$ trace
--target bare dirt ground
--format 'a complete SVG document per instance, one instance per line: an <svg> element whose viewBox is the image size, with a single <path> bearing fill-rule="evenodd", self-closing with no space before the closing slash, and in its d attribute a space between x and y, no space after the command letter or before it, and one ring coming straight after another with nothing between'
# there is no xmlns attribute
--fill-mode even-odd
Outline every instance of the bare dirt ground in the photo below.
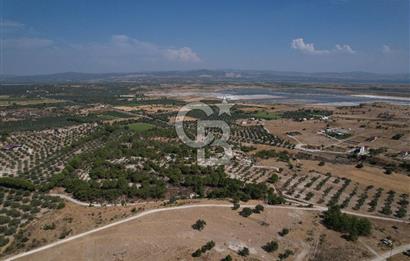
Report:
<svg viewBox="0 0 410 261"><path fill-rule="evenodd" d="M28 249L33 248L50 243L62 238L63 233L67 237L84 232L129 216L133 214L133 211L141 211L150 208L154 208L162 205L162 202L141 204L137 206L129 206L107 207L100 208L92 207L85 207L66 201L66 206L62 209L50 212L42 216L41 220L37 220L31 223L27 228L27 232L29 232L28 243L27 242ZM48 230L44 229L47 225L51 225L54 224L56 228Z"/></svg>
<svg viewBox="0 0 410 261"><path fill-rule="evenodd" d="M302 134L296 136L302 143L312 145L318 146L322 145L329 145L336 142L322 135L317 134L317 132L326 127L326 123L322 121L307 121L299 122L288 119L282 119L278 120L274 120L265 122L265 127L273 134L286 139L290 140L285 133L298 131Z"/></svg>
<svg viewBox="0 0 410 261"><path fill-rule="evenodd" d="M358 260L372 256L364 246L349 242L341 238L339 233L329 231L319 223L318 213L314 213L298 210L274 209L266 209L262 214L255 214L247 218L242 217L229 208L206 208L184 209L168 211L145 216L139 219L124 223L51 248L20 259L21 260L73 260L193 260L190 254L212 239L217 244L213 249L202 256L200 260L218 260L229 254L236 260L271 260L288 249L296 253L287 260L306 260L310 257L316 260L331 260L326 258L336 253L328 251L328 244L344 255L338 255L337 260ZM267 242L275 239L279 244L279 249L271 254L265 252L261 247ZM202 232L191 229L191 225L198 219L204 219L207 224ZM242 258L236 254L237 250L245 246L249 248L251 255L247 258ZM290 233L284 237L279 236L278 232L285 228L290 228Z"/></svg>

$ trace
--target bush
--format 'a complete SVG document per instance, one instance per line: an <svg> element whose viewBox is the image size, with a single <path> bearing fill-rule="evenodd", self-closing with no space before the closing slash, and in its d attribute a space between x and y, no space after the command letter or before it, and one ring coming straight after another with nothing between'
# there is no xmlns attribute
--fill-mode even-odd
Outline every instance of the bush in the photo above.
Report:
<svg viewBox="0 0 410 261"><path fill-rule="evenodd" d="M223 261L232 261L233 260L231 256L229 255L228 255L224 258L220 260Z"/></svg>
<svg viewBox="0 0 410 261"><path fill-rule="evenodd" d="M281 230L278 234L283 237L289 233L289 229L287 228L283 228L282 231Z"/></svg>
<svg viewBox="0 0 410 261"><path fill-rule="evenodd" d="M404 135L400 133L397 133L399 134L395 134L394 137L393 135L391 139L396 140L400 140Z"/></svg>
<svg viewBox="0 0 410 261"><path fill-rule="evenodd" d="M251 214L252 216L253 210L250 208L246 207L242 209L239 214L244 217L249 217Z"/></svg>
<svg viewBox="0 0 410 261"><path fill-rule="evenodd" d="M294 254L293 251L292 251L288 249L286 249L285 252L278 255L279 259L281 260L285 259Z"/></svg>
<svg viewBox="0 0 410 261"><path fill-rule="evenodd" d="M256 205L253 211L255 213L260 213L264 211L264 207L262 205L258 204L259 205Z"/></svg>
<svg viewBox="0 0 410 261"><path fill-rule="evenodd" d="M192 228L199 231L203 230L204 226L205 228L206 222L204 220L200 219L198 219L192 226Z"/></svg>
<svg viewBox="0 0 410 261"><path fill-rule="evenodd" d="M205 252L210 250L215 246L215 242L213 241L208 241L206 244L201 247L201 248L202 253L206 253Z"/></svg>
<svg viewBox="0 0 410 261"><path fill-rule="evenodd" d="M236 202L233 204L232 210L236 210L240 208L240 204Z"/></svg>
<svg viewBox="0 0 410 261"><path fill-rule="evenodd" d="M278 248L278 243L275 241L271 241L267 243L263 246L262 245L262 249L269 253L276 251Z"/></svg>
<svg viewBox="0 0 410 261"><path fill-rule="evenodd" d="M279 176L277 174L273 174L268 178L267 182L270 183L274 184L275 183L279 180Z"/></svg>
<svg viewBox="0 0 410 261"><path fill-rule="evenodd" d="M50 223L52 224L45 224L43 227L44 230L54 230L56 227L55 223Z"/></svg>
<svg viewBox="0 0 410 261"><path fill-rule="evenodd" d="M197 249L196 251L192 253L192 257L200 257L202 253L200 249Z"/></svg>
<svg viewBox="0 0 410 261"><path fill-rule="evenodd" d="M199 249L198 249L194 252L192 253L192 257L199 257L203 254L201 253L205 253L205 252L210 250L215 246L215 242L213 241L208 241L208 242Z"/></svg>
<svg viewBox="0 0 410 261"><path fill-rule="evenodd" d="M269 194L268 192L267 198L266 200L267 204L272 205L276 205L285 203L285 199L281 196L273 193L271 191Z"/></svg>
<svg viewBox="0 0 410 261"><path fill-rule="evenodd" d="M359 168L363 168L363 163L359 162L361 163L359 163L354 167L361 169Z"/></svg>
<svg viewBox="0 0 410 261"><path fill-rule="evenodd" d="M242 249L238 251L238 254L241 256L248 256L250 253L248 248L246 247L242 248Z"/></svg>

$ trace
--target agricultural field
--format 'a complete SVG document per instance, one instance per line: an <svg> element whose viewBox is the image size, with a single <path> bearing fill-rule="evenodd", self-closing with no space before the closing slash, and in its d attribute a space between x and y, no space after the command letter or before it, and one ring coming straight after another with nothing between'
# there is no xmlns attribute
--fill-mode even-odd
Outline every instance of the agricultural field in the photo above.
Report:
<svg viewBox="0 0 410 261"><path fill-rule="evenodd" d="M138 133L139 132L144 132L149 130L155 127L156 126L148 123L134 123L129 125L128 124L129 129L130 129Z"/></svg>

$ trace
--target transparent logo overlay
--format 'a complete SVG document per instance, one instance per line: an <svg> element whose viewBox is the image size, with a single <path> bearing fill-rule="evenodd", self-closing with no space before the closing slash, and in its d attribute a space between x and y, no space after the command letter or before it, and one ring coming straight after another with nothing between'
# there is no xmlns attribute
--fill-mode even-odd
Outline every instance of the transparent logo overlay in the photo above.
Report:
<svg viewBox="0 0 410 261"><path fill-rule="evenodd" d="M232 146L228 142L230 135L230 127L224 120L204 120L198 119L196 126L196 138L192 139L185 133L184 125L187 121L187 115L190 111L199 110L205 113L208 118L215 113L217 113L212 107L205 103L201 102L193 102L182 107L178 112L175 122L175 126L177 134L181 141L189 147L197 149L197 161L198 165L209 166L224 165L228 164L233 156ZM233 105L228 103L224 98L222 103L216 105L219 109L218 117L224 114L230 115L230 109ZM206 147L212 148L213 147L218 147L223 149L223 153L217 157L212 157L206 158L205 151ZM222 131L222 135L214 135L210 129L218 129Z"/></svg>

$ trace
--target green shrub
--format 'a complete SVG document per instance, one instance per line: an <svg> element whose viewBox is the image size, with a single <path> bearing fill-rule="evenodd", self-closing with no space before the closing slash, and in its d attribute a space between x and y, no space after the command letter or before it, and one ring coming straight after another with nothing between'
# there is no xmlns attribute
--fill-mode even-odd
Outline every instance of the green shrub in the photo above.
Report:
<svg viewBox="0 0 410 261"><path fill-rule="evenodd" d="M260 213L264 211L264 207L262 205L258 204L258 206L257 204L253 210L254 213Z"/></svg>
<svg viewBox="0 0 410 261"><path fill-rule="evenodd" d="M247 207L246 207L242 209L239 214L244 217L250 217L248 216L252 215L253 211L251 208Z"/></svg>
<svg viewBox="0 0 410 261"><path fill-rule="evenodd" d="M246 247L242 248L242 249L238 251L238 253L240 256L244 256L244 257L249 255L250 253L249 249Z"/></svg>
<svg viewBox="0 0 410 261"><path fill-rule="evenodd" d="M287 235L289 233L289 229L287 228L283 228L278 234L283 237Z"/></svg>
<svg viewBox="0 0 410 261"><path fill-rule="evenodd" d="M275 241L271 241L267 243L263 246L262 245L262 249L269 253L276 251L278 248L278 243Z"/></svg>
<svg viewBox="0 0 410 261"><path fill-rule="evenodd" d="M198 219L192 226L192 228L199 231L203 230L206 224L206 222L204 220L200 219Z"/></svg>

